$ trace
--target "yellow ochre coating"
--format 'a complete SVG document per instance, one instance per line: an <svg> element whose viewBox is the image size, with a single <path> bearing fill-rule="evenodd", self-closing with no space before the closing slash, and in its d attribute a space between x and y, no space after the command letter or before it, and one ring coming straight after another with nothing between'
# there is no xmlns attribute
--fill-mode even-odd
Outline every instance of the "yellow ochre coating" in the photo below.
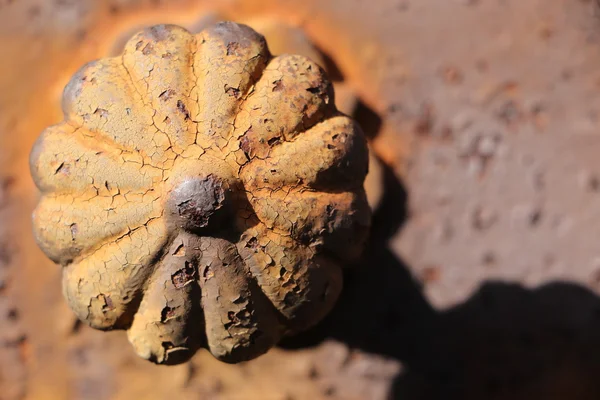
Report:
<svg viewBox="0 0 600 400"><path fill-rule="evenodd" d="M330 311L341 290L343 263L359 255L369 229L370 211L363 187L369 157L363 132L352 120L335 109L332 87L320 66L300 55L271 56L264 38L246 26L224 21L194 35L177 26L157 25L138 33L127 43L122 56L90 62L77 72L65 89L63 99L64 121L43 131L30 156L31 172L42 196L33 216L35 239L48 257L63 267L63 294L79 318L96 329L127 329L130 342L140 356L157 363L174 364L186 361L198 348L205 347L218 359L228 362L246 361L267 352L283 335L309 328Z"/></svg>

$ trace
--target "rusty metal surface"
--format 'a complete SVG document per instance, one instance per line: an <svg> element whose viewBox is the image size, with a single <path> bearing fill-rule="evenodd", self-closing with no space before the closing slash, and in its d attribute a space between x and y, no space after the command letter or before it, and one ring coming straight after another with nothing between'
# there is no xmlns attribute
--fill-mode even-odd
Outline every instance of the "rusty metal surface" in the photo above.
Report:
<svg viewBox="0 0 600 400"><path fill-rule="evenodd" d="M600 329L598 289L600 278L600 176L598 122L600 107L600 14L593 0L520 0L230 1L209 4L219 12L242 19L264 14L302 27L323 52L336 64L344 80L363 100L356 117L374 137L374 150L388 164L386 193L375 219L376 229L363 262L345 278L346 286L336 310L318 327L253 362L236 366L220 364L205 353L198 354L189 365L165 368L144 364L132 355L122 334L95 332L74 322L60 294L60 271L42 256L32 241L29 216L37 197L27 171L28 150L43 127L61 119L57 100L67 78L85 61L109 53L120 35L138 25L171 21L189 26L201 20L209 3L189 5L182 2L150 2L43 1L0 1L0 45L6 61L0 64L0 183L0 235L1 389L6 396L32 399L166 397L235 399L244 398L434 399L438 398L547 399L596 399L600 392L597 374Z"/></svg>

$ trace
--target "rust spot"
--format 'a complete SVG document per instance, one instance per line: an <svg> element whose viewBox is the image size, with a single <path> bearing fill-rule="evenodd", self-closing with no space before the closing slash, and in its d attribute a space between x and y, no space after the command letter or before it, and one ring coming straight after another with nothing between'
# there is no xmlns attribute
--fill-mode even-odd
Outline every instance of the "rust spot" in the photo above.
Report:
<svg viewBox="0 0 600 400"><path fill-rule="evenodd" d="M186 260L184 267L173 274L172 273L171 280L175 288L180 289L184 287L193 281L196 273L196 268L187 261Z"/></svg>
<svg viewBox="0 0 600 400"><path fill-rule="evenodd" d="M447 66L449 67L444 68L442 72L443 77L444 81L448 84L452 84L454 85L462 83L464 79L464 77L461 71L457 68L452 66Z"/></svg>
<svg viewBox="0 0 600 400"><path fill-rule="evenodd" d="M177 103L177 107L178 111L184 114L186 120L187 120L191 119L190 116L189 112L186 107L182 100L178 100Z"/></svg>
<svg viewBox="0 0 600 400"><path fill-rule="evenodd" d="M550 39L555 33L555 29L552 25L543 24L543 25L539 27L538 32L541 39L546 40Z"/></svg>
<svg viewBox="0 0 600 400"><path fill-rule="evenodd" d="M148 55L152 53L153 53L154 50L153 45L152 45L149 43L147 43L142 50L142 54L144 55Z"/></svg>
<svg viewBox="0 0 600 400"><path fill-rule="evenodd" d="M166 306L162 309L161 314L161 323L164 323L171 319L175 317L175 312L176 308L172 308L168 306Z"/></svg>
<svg viewBox="0 0 600 400"><path fill-rule="evenodd" d="M0 179L0 208L1 208L7 203L10 193L11 188L14 184L15 181L13 177L6 177L8 178Z"/></svg>
<svg viewBox="0 0 600 400"><path fill-rule="evenodd" d="M105 296L105 302L108 309L113 310L115 308L112 300L110 296Z"/></svg>
<svg viewBox="0 0 600 400"><path fill-rule="evenodd" d="M247 241L246 246L248 248L255 250L258 248L258 240L256 237L252 237Z"/></svg>
<svg viewBox="0 0 600 400"><path fill-rule="evenodd" d="M73 323L71 327L70 334L74 335L77 334L81 331L82 326L82 322L80 319L76 318L74 318Z"/></svg>
<svg viewBox="0 0 600 400"><path fill-rule="evenodd" d="M488 209L480 208L482 207L478 207L473 211L472 218L472 226L477 230L483 231L488 229L492 227L495 223L497 219L496 213Z"/></svg>
<svg viewBox="0 0 600 400"><path fill-rule="evenodd" d="M278 92L283 90L284 88L284 86L281 79L279 79L273 82L273 87L272 91L274 92Z"/></svg>
<svg viewBox="0 0 600 400"><path fill-rule="evenodd" d="M10 309L7 314L7 319L10 321L16 321L19 319L19 315L18 310L13 308L14 309Z"/></svg>
<svg viewBox="0 0 600 400"><path fill-rule="evenodd" d="M267 144L272 147L273 146L279 143L280 143L281 139L279 136L277 137L275 137L268 139Z"/></svg>
<svg viewBox="0 0 600 400"><path fill-rule="evenodd" d="M72 237L72 241L75 241L75 237L78 232L78 225L76 223L72 223L70 226L71 235Z"/></svg>
<svg viewBox="0 0 600 400"><path fill-rule="evenodd" d="M186 250L184 244L182 243L177 247L173 253L174 256L178 257L182 257L186 255Z"/></svg>
<svg viewBox="0 0 600 400"><path fill-rule="evenodd" d="M415 129L416 133L421 136L426 136L430 134L432 129L433 129L435 116L433 106L430 104L424 104L421 108L420 114L416 122Z"/></svg>
<svg viewBox="0 0 600 400"><path fill-rule="evenodd" d="M237 42L229 42L227 46L227 56L234 55L238 56L239 54L240 44Z"/></svg>
<svg viewBox="0 0 600 400"><path fill-rule="evenodd" d="M173 91L175 90L169 89L164 91L159 95L159 99L163 101L166 101L173 97L173 95L177 92ZM178 103L178 108L179 106L179 101Z"/></svg>
<svg viewBox="0 0 600 400"><path fill-rule="evenodd" d="M236 314L234 311L229 311L227 314L228 318L230 322L224 324L224 329L229 329L231 326L240 325L241 321L239 317L239 313Z"/></svg>
<svg viewBox="0 0 600 400"><path fill-rule="evenodd" d="M251 157L251 145L250 140L245 134L240 140L240 144L239 148L243 151L245 155L250 161Z"/></svg>
<svg viewBox="0 0 600 400"><path fill-rule="evenodd" d="M543 213L541 209L534 209L529 216L529 222L530 226L534 227L538 225L542 219L543 215Z"/></svg>
<svg viewBox="0 0 600 400"><path fill-rule="evenodd" d="M328 386L328 387L324 389L323 394L326 397L333 397L336 393L337 392L336 388L332 386Z"/></svg>
<svg viewBox="0 0 600 400"><path fill-rule="evenodd" d="M502 104L496 114L497 118L503 122L508 126L513 125L520 121L523 117L523 113L520 108L518 104L513 100L508 100Z"/></svg>
<svg viewBox="0 0 600 400"><path fill-rule="evenodd" d="M104 109L100 108L96 108L93 114L98 115L103 118L107 118L108 114L108 111Z"/></svg>
<svg viewBox="0 0 600 400"><path fill-rule="evenodd" d="M332 204L328 204L326 207L326 212L329 220L334 218L336 214L336 210L334 205Z"/></svg>
<svg viewBox="0 0 600 400"><path fill-rule="evenodd" d="M425 283L429 283L438 281L441 277L441 272L439 267L434 265L423 268L422 279Z"/></svg>
<svg viewBox="0 0 600 400"><path fill-rule="evenodd" d="M104 303L102 307L103 312L104 311L111 311L115 309L114 304L110 296L109 295L105 295L101 293L96 298Z"/></svg>
<svg viewBox="0 0 600 400"><path fill-rule="evenodd" d="M12 254L11 249L10 249L8 244L4 241L0 241L0 267L4 267L9 265L11 263L12 259Z"/></svg>
<svg viewBox="0 0 600 400"><path fill-rule="evenodd" d="M63 161L57 168L55 171L55 175L59 173L61 173L64 175L68 175L70 170L68 164L65 164Z"/></svg>
<svg viewBox="0 0 600 400"><path fill-rule="evenodd" d="M236 88L229 86L226 85L225 93L232 97L236 98L234 99L239 99L240 97L240 92L239 88Z"/></svg>
<svg viewBox="0 0 600 400"><path fill-rule="evenodd" d="M19 355L22 361L26 362L31 353L31 347L29 343L26 335L23 334L5 341L3 344L4 347L11 347L19 349Z"/></svg>
<svg viewBox="0 0 600 400"><path fill-rule="evenodd" d="M492 266L496 264L497 257L496 256L493 252L489 251L485 253L484 254L482 258L482 263L487 266Z"/></svg>

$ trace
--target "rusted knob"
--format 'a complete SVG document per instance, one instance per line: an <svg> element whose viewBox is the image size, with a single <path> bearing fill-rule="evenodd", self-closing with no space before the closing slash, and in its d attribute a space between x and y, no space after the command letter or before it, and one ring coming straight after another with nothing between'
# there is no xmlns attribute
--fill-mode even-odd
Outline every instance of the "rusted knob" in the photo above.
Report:
<svg viewBox="0 0 600 400"><path fill-rule="evenodd" d="M122 56L100 60L84 66L67 85L63 96L64 121L43 131L30 156L31 172L42 196L33 216L35 236L40 246L51 259L63 266L63 292L78 318L99 329L127 329L129 339L139 355L154 362L170 364L186 361L199 347L207 347L214 356L226 362L238 362L262 355L286 334L308 328L329 312L341 290L341 269L345 262L359 255L370 225L370 212L363 186L369 159L364 135L352 120L335 109L332 87L323 70L314 61L295 55L270 56L264 38L246 26L225 22L209 27L196 36L177 26L156 26L140 32L128 42Z"/></svg>

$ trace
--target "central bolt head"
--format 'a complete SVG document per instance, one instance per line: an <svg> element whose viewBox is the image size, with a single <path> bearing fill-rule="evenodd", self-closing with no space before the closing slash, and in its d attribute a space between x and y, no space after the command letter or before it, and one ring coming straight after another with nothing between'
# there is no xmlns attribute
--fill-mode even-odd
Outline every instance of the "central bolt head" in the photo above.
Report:
<svg viewBox="0 0 600 400"><path fill-rule="evenodd" d="M178 227L187 231L194 233L208 229L215 229L217 220L221 220L229 195L230 189L227 182L213 175L209 175L206 177L200 177L186 178L171 191L167 205L167 209L170 221Z"/></svg>

